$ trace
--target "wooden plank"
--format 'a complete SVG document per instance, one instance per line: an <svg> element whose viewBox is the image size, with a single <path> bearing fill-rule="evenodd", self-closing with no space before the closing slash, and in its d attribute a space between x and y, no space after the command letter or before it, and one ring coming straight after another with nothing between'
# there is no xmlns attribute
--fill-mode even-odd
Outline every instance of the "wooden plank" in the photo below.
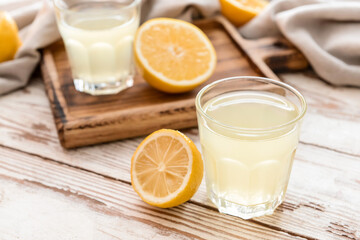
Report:
<svg viewBox="0 0 360 240"><path fill-rule="evenodd" d="M275 230L257 224L251 221L245 221L238 218L218 213L217 211L191 203L187 203L171 209L162 209L150 206L141 201L129 184L114 180L48 160L22 153L18 151L0 147L0 183L9 177L15 179L19 183L17 187L22 189L21 198L24 191L33 199L26 198L27 206L31 208L39 208L38 204L44 203L43 201L49 200L31 220L19 213L11 218L15 221L24 216L23 226L32 229L18 229L16 233L9 231L0 223L0 233L0 237L10 233L13 238L29 230L28 235L23 235L23 239L44 239L44 237L37 238L36 234L46 233L46 226L56 227L56 231L63 236L75 237L67 233L69 224L74 223L72 231L86 230L91 232L94 227L84 228L93 224L90 220L97 221L95 231L100 231L99 236L108 235L110 239L160 239L262 239L265 235L267 239L294 239L292 235L280 230ZM19 206L21 211L21 201L14 199L14 187L4 189L2 184L0 188L5 200L0 205L0 212L5 211L4 207L9 206L9 200L14 200L13 207ZM54 215L49 212L48 206L60 217L59 222L53 218L39 227L44 232L30 232L47 214ZM72 213L61 213L62 208L69 210L76 209ZM80 232L89 237L80 239L90 239L95 238L87 232ZM51 203L60 208L56 209L51 208ZM42 184L34 187L34 182ZM31 189L26 189L25 185L30 185ZM42 196L33 196L40 192ZM59 224L61 220L65 221L63 225ZM93 212L100 212L99 216ZM85 213L79 213L83 209ZM94 218L89 220L88 216ZM60 204L59 201L66 201ZM60 196L58 200L54 198ZM40 200L37 204L35 200Z"/></svg>
<svg viewBox="0 0 360 240"><path fill-rule="evenodd" d="M120 239L149 239L154 236L157 239L166 239L167 237L162 234L162 230L140 221L134 218L128 218L114 210L110 209L93 199L66 191L50 188L44 185L33 182L20 180L0 175L0 239L26 239L30 240L67 239L99 239L103 240ZM182 236L174 231L167 232L171 238L178 239L190 239L186 236ZM137 230L141 228L141 232Z"/></svg>
<svg viewBox="0 0 360 240"><path fill-rule="evenodd" d="M360 235L360 169L354 167L360 163L360 158L356 157L352 157L329 150L324 150L316 147L301 144L298 149L294 162L285 202L279 208L276 214L262 218L261 222L274 226L282 227L297 232L307 233L310 236L319 239L358 239ZM344 232L340 233L333 229L335 225L342 225Z"/></svg>
<svg viewBox="0 0 360 240"><path fill-rule="evenodd" d="M359 186L360 182L358 169L359 157L340 153L330 149L319 148L315 146L302 144L297 153L285 203L279 207L278 211L274 215L256 220L260 224L264 224L273 228L280 228L286 231L302 234L308 237L329 238L336 238L339 232L333 230L337 225L345 226L343 230L350 232L346 236L350 238L358 233L360 218L359 207ZM131 155L142 138L131 139L120 142L71 150L63 150L57 141L55 128L51 121L51 116L43 91L41 83L35 82L23 92L19 92L3 97L0 101L0 144L65 163L74 166L127 182L130 182L129 169ZM206 197L204 183L198 192L192 200L193 203L213 208ZM196 128L185 132L199 146ZM309 111L308 119L317 115L318 111ZM314 128L327 127L323 122L319 122ZM318 86L319 94L324 91L326 95L326 86L319 85L324 87L323 91ZM350 136L355 142L358 135ZM326 131L321 136L327 138ZM316 211L317 207L324 211ZM340 143L334 147L341 147ZM328 121L333 121L330 116ZM350 93L348 97L354 97ZM327 129L336 131L338 129ZM316 107L315 103L311 104ZM300 81L304 81L301 77Z"/></svg>
<svg viewBox="0 0 360 240"><path fill-rule="evenodd" d="M306 98L308 105L308 111L305 117L301 134L301 141L305 143L332 149L357 156L360 156L360 89L347 87L334 87L324 82L319 80L310 72L305 75L299 74L287 74L281 75L282 79L299 90Z"/></svg>
<svg viewBox="0 0 360 240"><path fill-rule="evenodd" d="M280 38L272 39L263 39L263 41L253 41L243 39L235 28L224 18L220 16L213 19L202 20L195 23L199 28L203 30L213 44L217 54L217 64L214 74L203 84L192 91L182 94L166 94L158 91L149 86L139 74L135 75L134 86L119 94L103 96L94 96L77 92L74 87L70 68L62 41L53 44L45 49L41 67L48 95L54 115L60 141L64 147L69 148L111 141L148 134L162 127L179 129L197 126L195 106L195 96L204 85L219 79L227 77L248 75L265 76L275 79L279 79L264 61L271 59L271 66L278 69L302 69L307 67L307 62L304 57L289 44L278 47L277 43L286 41Z"/></svg>
<svg viewBox="0 0 360 240"><path fill-rule="evenodd" d="M111 149L115 149L115 151L122 151L124 156L131 156L133 150L138 143L140 138L135 140L127 140L126 142L130 144L131 149L125 145L115 143L88 148L83 148L72 151L66 151L59 144L56 134L56 130L53 123L52 116L42 83L38 79L23 90L4 96L0 98L0 144L20 149L24 151L37 154L57 160L76 164L77 160L83 157L87 159L86 164L92 165L93 169L102 169L102 166L97 166L96 160L99 154L99 150L107 152ZM300 74L282 75L283 79L300 90L305 96L309 104L309 108L303 123L301 137L301 141L308 144L314 144L318 146L354 155L360 156L360 134L354 134L360 132L360 126L358 123L360 119L360 89L354 88L334 88L316 79L312 79Z"/></svg>

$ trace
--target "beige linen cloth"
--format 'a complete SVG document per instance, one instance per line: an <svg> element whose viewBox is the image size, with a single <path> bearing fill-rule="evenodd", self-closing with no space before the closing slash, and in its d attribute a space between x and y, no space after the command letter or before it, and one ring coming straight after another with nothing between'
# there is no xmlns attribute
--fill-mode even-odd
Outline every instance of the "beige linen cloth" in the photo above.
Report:
<svg viewBox="0 0 360 240"><path fill-rule="evenodd" d="M271 2L268 8L256 18L239 30L246 38L258 38L283 34L304 53L317 73L327 81L336 85L345 85L360 86L360 1L348 1L294 0L276 0ZM0 95L14 90L26 85L40 58L38 50L50 44L60 38L56 25L55 19L50 0L1 0L0 5L0 10L8 10L18 23L23 44L12 61L0 63ZM143 0L142 7L142 20L157 17L172 17L188 20L215 15L219 10L218 0L183 0L179 1L161 0Z"/></svg>
<svg viewBox="0 0 360 240"><path fill-rule="evenodd" d="M325 80L335 85L348 85L360 87L360 1L330 0L283 0L271 2L271 6L260 15L241 29L240 31L242 35L248 38L258 38L282 34L301 50L319 76Z"/></svg>

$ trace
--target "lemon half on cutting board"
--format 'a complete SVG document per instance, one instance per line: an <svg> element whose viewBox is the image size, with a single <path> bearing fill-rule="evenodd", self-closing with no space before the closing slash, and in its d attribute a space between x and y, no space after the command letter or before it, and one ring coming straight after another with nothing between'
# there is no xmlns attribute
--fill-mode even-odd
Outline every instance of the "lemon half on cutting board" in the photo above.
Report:
<svg viewBox="0 0 360 240"><path fill-rule="evenodd" d="M16 23L8 13L3 11L0 11L0 63L6 61L13 59L18 49L21 45L21 41L18 34L18 29Z"/></svg>
<svg viewBox="0 0 360 240"><path fill-rule="evenodd" d="M211 76L215 69L216 63L216 55L214 47L206 35L199 28L192 24L181 20L166 18L157 18L145 22L138 30L135 37L134 46L134 52L136 61L140 69L144 79L152 86L157 89L169 93L179 93L189 91L193 89L205 81Z"/></svg>
<svg viewBox="0 0 360 240"><path fill-rule="evenodd" d="M268 2L264 0L218 0L220 1L221 9L222 14L231 22L236 26L240 26L246 23L259 14L268 4Z"/></svg>
<svg viewBox="0 0 360 240"><path fill-rule="evenodd" d="M142 199L142 200L151 205L163 208L173 207L181 204L187 201L194 195L202 181L203 173L203 162L200 153L193 142L181 132L167 129L163 129L155 132L146 137L143 141L137 148L131 160L131 181L134 189Z"/></svg>

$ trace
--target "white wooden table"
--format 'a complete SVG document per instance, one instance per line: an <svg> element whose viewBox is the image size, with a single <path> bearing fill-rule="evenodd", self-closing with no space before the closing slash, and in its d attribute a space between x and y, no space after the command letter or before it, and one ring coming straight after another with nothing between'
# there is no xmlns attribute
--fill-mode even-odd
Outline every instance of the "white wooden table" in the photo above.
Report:
<svg viewBox="0 0 360 240"><path fill-rule="evenodd" d="M136 147L143 138L132 139L73 150L65 150L60 146L43 84L40 79L32 81L28 87L0 98L0 240L25 239L173 239L360 239L360 88L335 88L317 79L312 79L301 74L289 74L281 76L284 81L298 88L306 97L309 107L302 129L301 141L296 155L285 201L273 215L246 221L235 217L218 213L206 196L204 182L196 194L190 201L176 208L162 209L152 207L142 202L133 190L130 183L130 159ZM189 129L184 131L199 147L198 129Z"/></svg>

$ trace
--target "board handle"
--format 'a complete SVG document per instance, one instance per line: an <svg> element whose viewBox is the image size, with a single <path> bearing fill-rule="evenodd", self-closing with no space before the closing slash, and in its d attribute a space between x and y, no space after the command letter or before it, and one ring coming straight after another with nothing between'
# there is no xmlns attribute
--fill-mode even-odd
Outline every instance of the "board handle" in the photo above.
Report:
<svg viewBox="0 0 360 240"><path fill-rule="evenodd" d="M285 38L261 38L263 39L253 40L248 45L254 44L256 47L248 49L252 52L260 57L273 71L278 72L300 71L308 68L309 64L307 60L301 52L295 48L296 47ZM244 41L249 41L248 39Z"/></svg>
<svg viewBox="0 0 360 240"><path fill-rule="evenodd" d="M253 64L263 73L268 77L274 79L279 80L279 79L274 72L287 72L304 70L308 68L309 64L307 60L301 52L287 40L282 37L278 38L271 37L256 39L245 39L239 32L237 28L221 15L215 17L216 21L222 24L227 31Z"/></svg>

